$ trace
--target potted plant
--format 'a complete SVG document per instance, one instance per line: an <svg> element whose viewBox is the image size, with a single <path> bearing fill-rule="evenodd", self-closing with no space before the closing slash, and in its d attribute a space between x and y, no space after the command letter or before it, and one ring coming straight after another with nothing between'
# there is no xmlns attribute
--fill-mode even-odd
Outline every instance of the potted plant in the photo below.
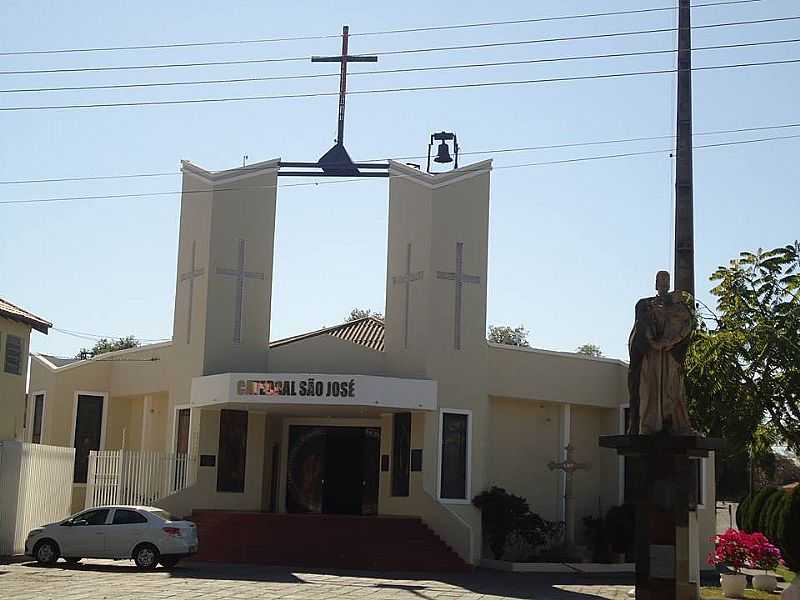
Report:
<svg viewBox="0 0 800 600"><path fill-rule="evenodd" d="M749 534L739 530L728 529L725 533L712 537L715 547L709 555L707 561L712 566L727 566L735 572L721 574L721 585L724 596L730 598L743 598L747 580L741 569L748 564L749 554Z"/></svg>
<svg viewBox="0 0 800 600"><path fill-rule="evenodd" d="M777 547L770 543L766 536L758 531L750 535L749 546L749 563L752 568L763 570L764 574L758 574L753 577L753 587L759 591L774 592L777 588L777 579L775 575L766 572L773 571L777 568L781 561L781 555L780 551Z"/></svg>

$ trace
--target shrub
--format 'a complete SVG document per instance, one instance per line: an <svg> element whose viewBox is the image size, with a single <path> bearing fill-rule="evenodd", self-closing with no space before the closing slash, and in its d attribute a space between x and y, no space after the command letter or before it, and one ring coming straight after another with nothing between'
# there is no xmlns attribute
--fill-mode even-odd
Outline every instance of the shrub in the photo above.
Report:
<svg viewBox="0 0 800 600"><path fill-rule="evenodd" d="M800 486L797 486L789 496L789 500L785 502L780 521L779 528L779 537L784 556L785 563L790 570L796 571L800 571Z"/></svg>
<svg viewBox="0 0 800 600"><path fill-rule="evenodd" d="M764 504L760 514L758 516L758 525L754 529L762 533L771 540L776 540L777 535L773 527L775 511L780 508L785 494L783 490L779 488L775 488L772 494L770 494Z"/></svg>
<svg viewBox="0 0 800 600"><path fill-rule="evenodd" d="M756 493L746 512L744 530L751 533L759 528L760 517L766 503L770 497L777 489L773 487L766 487Z"/></svg>
<svg viewBox="0 0 800 600"><path fill-rule="evenodd" d="M713 540L715 544L715 548L709 555L707 559L708 564L715 566L719 566L724 565L733 568L736 573L740 572L743 567L747 566L749 557L748 550L749 534L740 530L728 529L725 533L714 536Z"/></svg>
<svg viewBox="0 0 800 600"><path fill-rule="evenodd" d="M508 493L505 489L494 486L489 490L477 495L472 501L473 505L480 509L485 532L488 538L490 548L495 559L499 560L503 558L508 538L513 532L521 540L533 547L541 545L547 541L548 524L538 515L531 513L528 503L524 498Z"/></svg>
<svg viewBox="0 0 800 600"><path fill-rule="evenodd" d="M746 520L750 504L752 503L753 494L748 494L738 504L736 513L735 517L737 526L740 530L746 530L745 520Z"/></svg>

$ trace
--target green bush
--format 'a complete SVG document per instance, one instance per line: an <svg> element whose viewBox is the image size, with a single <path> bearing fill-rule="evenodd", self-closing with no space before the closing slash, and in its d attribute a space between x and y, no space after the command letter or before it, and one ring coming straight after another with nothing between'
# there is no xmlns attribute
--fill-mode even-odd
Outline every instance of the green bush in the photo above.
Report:
<svg viewBox="0 0 800 600"><path fill-rule="evenodd" d="M771 535L767 536L772 542L780 548L783 548L785 540L784 538L783 525L785 521L785 517L789 510L792 500L792 493L784 493L781 498L780 503L773 515L771 527Z"/></svg>
<svg viewBox="0 0 800 600"><path fill-rule="evenodd" d="M606 515L606 523L608 538L612 551L616 553L620 553L629 554L633 552L635 545L635 505L631 504L623 504L625 505L611 507Z"/></svg>
<svg viewBox="0 0 800 600"><path fill-rule="evenodd" d="M531 513L528 503L524 498L508 493L505 489L494 486L489 490L481 493L473 498L472 504L481 510L482 522L488 539L489 545L495 559L500 560L503 556L509 535L515 533L528 544L535 547L547 541L548 524L536 514Z"/></svg>
<svg viewBox="0 0 800 600"><path fill-rule="evenodd" d="M741 499L737 507L735 518L737 526L740 530L746 531L745 520L751 503L753 498L752 494L748 494L743 498Z"/></svg>
<svg viewBox="0 0 800 600"><path fill-rule="evenodd" d="M800 486L797 486L789 496L789 500L784 502L784 509L779 520L779 528L778 537L781 541L780 547L787 567L791 570L796 571L800 571Z"/></svg>
<svg viewBox="0 0 800 600"><path fill-rule="evenodd" d="M776 487L765 487L755 495L746 513L744 521L745 526L743 530L750 532L759 531L760 519L766 503L769 499L776 491Z"/></svg>
<svg viewBox="0 0 800 600"><path fill-rule="evenodd" d="M774 541L777 536L773 526L773 519L776 509L779 508L785 495L784 491L780 488L775 488L772 494L770 494L764 504L761 512L758 516L758 524L757 531L761 532L770 539Z"/></svg>

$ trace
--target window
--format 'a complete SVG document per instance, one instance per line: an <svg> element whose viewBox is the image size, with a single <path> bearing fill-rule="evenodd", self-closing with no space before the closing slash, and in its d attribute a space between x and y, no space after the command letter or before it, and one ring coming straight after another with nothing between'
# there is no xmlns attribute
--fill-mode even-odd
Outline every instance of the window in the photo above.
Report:
<svg viewBox="0 0 800 600"><path fill-rule="evenodd" d="M22 337L12 335L6 335L5 350L5 362L4 369L5 373L16 375L21 375L22 355Z"/></svg>
<svg viewBox="0 0 800 600"><path fill-rule="evenodd" d="M34 443L41 443L44 405L45 397L44 393L34 395L34 407L31 442Z"/></svg>
<svg viewBox="0 0 800 600"><path fill-rule="evenodd" d="M86 512L79 515L73 520L73 524L80 522L85 521L87 525L104 525L106 521L109 511L109 509L98 509Z"/></svg>
<svg viewBox="0 0 800 600"><path fill-rule="evenodd" d="M700 508L705 508L705 500L706 458L691 457L689 463L691 481L690 488L690 498L689 503L691 509Z"/></svg>
<svg viewBox="0 0 800 600"><path fill-rule="evenodd" d="M392 461L391 471L392 473L391 484L393 496L409 496L410 465L409 461L410 457L411 433L411 413L399 413L394 415L393 420L393 438Z"/></svg>
<svg viewBox="0 0 800 600"><path fill-rule="evenodd" d="M441 424L440 495L440 499L466 500L469 489L469 418L469 414L462 412L443 412L441 416Z"/></svg>
<svg viewBox="0 0 800 600"><path fill-rule="evenodd" d="M248 411L228 410L220 410L220 425L217 476L217 492L235 492L240 493L244 492L246 463Z"/></svg>
<svg viewBox="0 0 800 600"><path fill-rule="evenodd" d="M86 483L87 479L89 454L93 450L99 450L102 436L102 425L104 396L78 394L77 400L74 443L75 450L74 483Z"/></svg>
<svg viewBox="0 0 800 600"><path fill-rule="evenodd" d="M116 509L113 518L112 524L116 525L139 524L148 522L146 517L133 510L125 509Z"/></svg>

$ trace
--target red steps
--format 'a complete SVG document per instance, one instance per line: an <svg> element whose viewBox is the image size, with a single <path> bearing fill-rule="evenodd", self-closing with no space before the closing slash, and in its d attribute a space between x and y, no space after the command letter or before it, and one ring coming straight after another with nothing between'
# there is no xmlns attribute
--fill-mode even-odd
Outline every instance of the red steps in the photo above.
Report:
<svg viewBox="0 0 800 600"><path fill-rule="evenodd" d="M463 572L471 570L471 566L466 563L418 518L369 516L280 514L207 510L195 510L191 517L198 527L199 553L193 558L203 561L323 568L379 570L384 571Z"/></svg>

